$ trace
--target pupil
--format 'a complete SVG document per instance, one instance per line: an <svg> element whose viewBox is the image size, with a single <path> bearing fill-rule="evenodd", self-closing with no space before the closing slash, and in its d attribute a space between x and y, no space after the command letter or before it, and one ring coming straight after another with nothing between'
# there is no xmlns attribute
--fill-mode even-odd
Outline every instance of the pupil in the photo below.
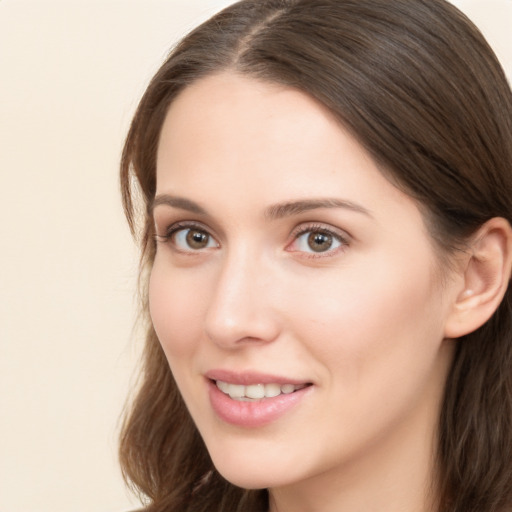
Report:
<svg viewBox="0 0 512 512"><path fill-rule="evenodd" d="M310 234L308 238L308 244L311 249L316 252L323 252L327 250L331 247L332 243L332 236L328 234L319 232L315 232Z"/></svg>
<svg viewBox="0 0 512 512"><path fill-rule="evenodd" d="M190 231L187 235L187 242L190 247L195 248L202 248L206 246L208 242L208 235L202 232L198 231Z"/></svg>

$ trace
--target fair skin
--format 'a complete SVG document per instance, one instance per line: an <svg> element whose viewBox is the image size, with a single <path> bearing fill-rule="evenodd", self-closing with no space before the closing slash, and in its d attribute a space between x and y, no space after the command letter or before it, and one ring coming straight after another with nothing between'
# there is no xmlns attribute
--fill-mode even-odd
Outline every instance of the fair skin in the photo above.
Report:
<svg viewBox="0 0 512 512"><path fill-rule="evenodd" d="M440 261L416 203L384 178L374 161L319 103L301 92L228 73L203 78L186 89L171 105L162 130L157 158L157 193L153 210L158 243L150 281L150 310L154 326L179 388L219 473L236 485L249 488L270 488L271 512L431 511L436 429L444 385L453 355L454 342L445 338L460 335L453 308L467 285L463 273L440 269ZM217 389L216 379L228 386L274 384L293 383L296 388L276 415L260 404L276 398L231 398Z"/></svg>

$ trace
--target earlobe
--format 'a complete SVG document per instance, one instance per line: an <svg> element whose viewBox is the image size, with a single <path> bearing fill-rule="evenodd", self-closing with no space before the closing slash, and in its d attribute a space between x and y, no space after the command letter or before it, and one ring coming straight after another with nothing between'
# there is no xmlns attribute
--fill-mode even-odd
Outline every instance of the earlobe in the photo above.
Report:
<svg viewBox="0 0 512 512"><path fill-rule="evenodd" d="M512 229L508 221L503 218L493 218L484 224L471 239L468 257L465 263L463 279L463 290L459 292L453 304L445 325L445 338L457 338L474 331L483 325L494 313L500 304L509 285L512 267Z"/></svg>

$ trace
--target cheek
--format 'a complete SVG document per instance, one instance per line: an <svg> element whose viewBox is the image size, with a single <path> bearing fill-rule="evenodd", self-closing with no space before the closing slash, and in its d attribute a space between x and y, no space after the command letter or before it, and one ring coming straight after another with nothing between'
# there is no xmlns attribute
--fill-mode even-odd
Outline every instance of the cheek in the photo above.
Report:
<svg viewBox="0 0 512 512"><path fill-rule="evenodd" d="M439 348L442 343L442 313L436 286L423 267L423 274L413 271L407 273L399 266L389 264L382 257L379 269L372 271L369 266L361 273L354 267L314 288L308 296L294 294L294 303L288 311L294 315L295 336L308 351L304 358L311 361L321 384L320 394L329 404L331 423L326 422L320 429L320 435L328 440L329 450L339 455L335 448L346 449L345 440L355 450L380 433L385 432L423 407L427 410L436 400L430 398L439 396L436 383L444 383L444 366L439 365ZM325 415L325 410L320 408L316 413ZM339 435L343 429L348 437Z"/></svg>
<svg viewBox="0 0 512 512"><path fill-rule="evenodd" d="M157 258L151 272L149 284L149 309L152 322L159 340L170 363L173 358L187 357L195 347L194 341L198 339L202 322L202 309L203 297L197 292L197 288L187 279L180 278L180 274L172 271Z"/></svg>
<svg viewBox="0 0 512 512"><path fill-rule="evenodd" d="M314 355L327 362L332 361L331 368L348 380L356 379L371 367L375 368L380 365L384 368L392 362L400 371L402 360L421 364L421 353L430 353L433 357L442 339L442 309L433 276L428 272L429 262L408 267L396 263L396 258L389 261L382 257L377 265L363 265L346 268L311 287L308 294L292 293L293 301L289 303L288 312L294 317L296 334Z"/></svg>

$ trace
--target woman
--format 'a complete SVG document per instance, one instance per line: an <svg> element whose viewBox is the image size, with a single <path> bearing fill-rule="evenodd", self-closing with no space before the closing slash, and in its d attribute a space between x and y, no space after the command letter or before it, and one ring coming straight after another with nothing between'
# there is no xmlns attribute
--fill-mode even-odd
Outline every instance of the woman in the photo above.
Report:
<svg viewBox="0 0 512 512"><path fill-rule="evenodd" d="M144 304L149 323L142 384L124 425L120 457L127 479L148 498L147 511L438 511L463 512L504 511L512 508L512 356L510 276L512 263L512 94L499 64L481 35L461 13L442 0L244 0L226 9L184 38L153 78L137 110L124 149L121 174L124 203L130 226L136 231L136 192L144 205L141 234Z"/></svg>

